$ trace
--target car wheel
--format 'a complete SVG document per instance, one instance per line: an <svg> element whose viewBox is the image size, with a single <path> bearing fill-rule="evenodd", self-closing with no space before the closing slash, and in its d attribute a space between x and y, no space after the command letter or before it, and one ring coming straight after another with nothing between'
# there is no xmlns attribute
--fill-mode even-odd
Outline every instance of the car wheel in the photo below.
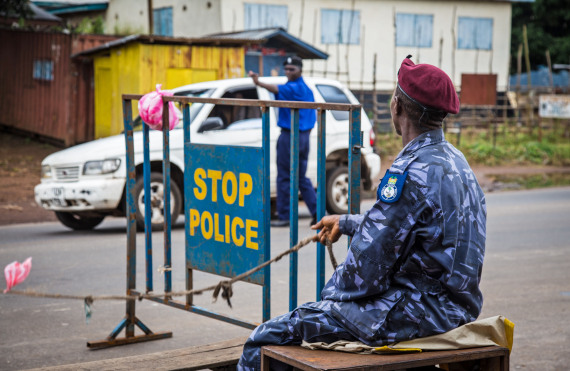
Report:
<svg viewBox="0 0 570 371"><path fill-rule="evenodd" d="M348 168L345 166L340 166L327 172L326 193L326 205L327 211L331 214L344 214L348 213L348 201L349 179Z"/></svg>
<svg viewBox="0 0 570 371"><path fill-rule="evenodd" d="M64 225L74 230L91 230L102 222L105 216L85 216L80 213L62 212L55 212L57 219Z"/></svg>
<svg viewBox="0 0 570 371"><path fill-rule="evenodd" d="M164 225L164 192L163 177L161 173L151 173L150 181L151 197L151 220L152 230L162 230ZM139 177L135 185L136 217L137 228L141 231L145 231L145 205L144 182L143 177ZM181 192L176 182L171 181L171 195L170 199L171 217L171 225L174 225L180 213L182 202Z"/></svg>

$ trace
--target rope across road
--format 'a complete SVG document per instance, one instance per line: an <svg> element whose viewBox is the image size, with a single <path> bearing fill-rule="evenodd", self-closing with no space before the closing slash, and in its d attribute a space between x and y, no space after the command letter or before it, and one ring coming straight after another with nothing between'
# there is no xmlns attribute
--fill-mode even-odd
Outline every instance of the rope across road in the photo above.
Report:
<svg viewBox="0 0 570 371"><path fill-rule="evenodd" d="M232 284L241 280L259 271L269 265L280 260L284 257L299 250L312 242L314 236L310 236L305 238L291 248L283 252L271 259L251 269L228 280L220 280L217 284L203 288L197 289L159 293L141 293L137 295L79 295L48 293L44 293L31 290L17 291L19 290L10 290L7 294L33 297L59 299L68 299L83 300L86 306L90 306L94 301L107 300L139 300L166 297L164 296L172 297L189 295L193 294L198 295L208 291L213 291L213 300L215 303L221 291L222 298L226 300L229 306L232 307L230 299L233 294ZM326 244L332 266L335 270L337 266L336 258L333 253L331 242L327 240Z"/></svg>

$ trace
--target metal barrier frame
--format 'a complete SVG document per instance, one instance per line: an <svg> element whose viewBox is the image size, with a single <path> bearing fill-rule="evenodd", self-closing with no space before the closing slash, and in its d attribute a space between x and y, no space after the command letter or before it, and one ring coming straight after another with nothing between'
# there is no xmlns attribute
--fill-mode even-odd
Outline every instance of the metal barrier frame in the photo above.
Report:
<svg viewBox="0 0 570 371"><path fill-rule="evenodd" d="M189 187L191 176L188 170L191 159L185 146L191 143L190 132L190 114L189 105L193 103L205 103L223 105L260 107L262 114L262 135L264 187L263 201L269 206L264 208L265 227L263 232L268 242L265 252L264 261L270 260L270 220L269 157L270 107L292 109L291 129L292 137L291 144L290 195L298 195L299 141L299 109L316 109L318 130L317 159L317 220L321 219L326 213L326 110L349 111L349 149L348 153L349 171L349 213L357 215L360 211L361 156L362 141L361 122L362 105L358 104L345 104L260 100L163 96L163 160L162 164L164 187L164 268L164 297L150 300L247 328L254 329L258 324L219 314L193 304L192 295L187 295L185 302L173 300L168 294L172 289L171 257L170 166L170 149L168 123L168 102L179 102L183 105L184 155L184 214L190 207ZM123 108L127 174L126 190L127 232L127 295L139 295L136 286L136 203L134 190L137 177L134 160L132 101L141 99L142 95L124 94L122 98ZM91 348L100 348L172 337L172 332L154 333L135 316L135 300L128 300L126 306L126 315L105 340L86 343ZM145 197L145 245L146 293L153 292L152 242L150 197ZM290 311L297 307L297 286L298 257L296 252L290 255L290 285L289 305ZM320 294L325 282L325 247L318 242L317 246L316 289L316 300L320 300ZM144 155L143 172L145 194L150 194L149 127L143 124L143 151ZM290 248L298 244L298 197L290 197ZM270 318L270 265L264 268L263 303L262 317L264 322ZM186 290L193 290L193 270L186 267ZM185 218L185 244L189 245L189 218ZM135 325L143 331L144 335L134 336ZM116 339L124 328L126 337Z"/></svg>

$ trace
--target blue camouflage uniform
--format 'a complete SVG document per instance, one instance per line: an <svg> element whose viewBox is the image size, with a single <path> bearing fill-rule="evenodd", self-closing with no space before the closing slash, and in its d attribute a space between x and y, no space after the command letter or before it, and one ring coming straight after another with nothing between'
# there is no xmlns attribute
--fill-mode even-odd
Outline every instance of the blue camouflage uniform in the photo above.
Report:
<svg viewBox="0 0 570 371"><path fill-rule="evenodd" d="M441 128L420 135L406 145L395 160L386 176L402 176L407 172L404 185L398 190L401 194L397 202L389 203L379 199L365 215L342 215L339 222L342 233L353 236L346 260L339 265L321 293L323 300L315 303L307 303L289 313L268 321L256 328L244 346L238 369L260 369L260 347L269 344L300 344L303 339L309 342L323 341L329 343L339 340L358 340L373 346L377 346L445 332L476 319L480 313L483 298L479 288L484 254L486 230L486 205L484 195L463 154L445 140Z"/></svg>

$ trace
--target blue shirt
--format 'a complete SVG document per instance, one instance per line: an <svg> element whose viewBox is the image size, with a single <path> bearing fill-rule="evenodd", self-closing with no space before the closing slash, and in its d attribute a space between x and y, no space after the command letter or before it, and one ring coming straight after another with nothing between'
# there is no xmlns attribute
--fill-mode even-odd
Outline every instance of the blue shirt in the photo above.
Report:
<svg viewBox="0 0 570 371"><path fill-rule="evenodd" d="M422 134L410 142L400 153L390 168L391 173L402 174L408 172L400 199L393 203L385 203L380 198L365 215L342 215L339 224L342 233L353 236L346 261L339 265L322 292L323 305L330 306L330 314L352 333L365 343L379 345L442 333L474 320L479 316L483 300L479 285L482 269L486 236L486 204L484 195L463 154L444 139L442 130L438 129Z"/></svg>
<svg viewBox="0 0 570 371"><path fill-rule="evenodd" d="M314 102L314 95L310 88L307 86L302 77L300 77L293 81L288 81L286 84L278 85L279 92L275 95L277 100L288 101L295 101ZM314 109L299 109L299 131L305 131L310 130L314 127L316 120L316 113ZM288 108L279 108L278 126L285 129L290 130L291 126L291 110Z"/></svg>

